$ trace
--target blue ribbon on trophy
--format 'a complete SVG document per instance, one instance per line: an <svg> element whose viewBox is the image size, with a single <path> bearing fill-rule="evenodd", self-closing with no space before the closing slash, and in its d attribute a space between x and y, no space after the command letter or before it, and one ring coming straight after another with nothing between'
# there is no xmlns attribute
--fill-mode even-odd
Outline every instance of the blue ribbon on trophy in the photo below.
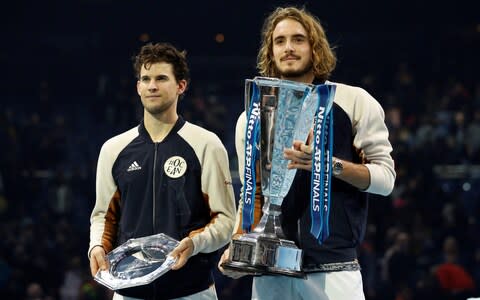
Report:
<svg viewBox="0 0 480 300"><path fill-rule="evenodd" d="M335 85L324 84L326 85L318 85L316 88L318 95L318 106L314 121L313 132L314 137L313 141L312 158L311 193L311 217L312 221L311 228L311 233L317 240L321 244L329 237L329 222L331 186L331 166L333 147L333 114L332 105L336 89Z"/></svg>
<svg viewBox="0 0 480 300"><path fill-rule="evenodd" d="M296 135L307 130L313 125L314 137L312 153L311 215L312 219L311 234L321 243L328 237L329 233L328 223L330 207L330 180L331 176L330 163L332 158L333 132L333 115L331 110L335 93L335 85L325 84L315 86L280 80L272 82L280 88L279 95L281 99L297 99L291 93L296 90L300 90L306 86L302 99L295 100L303 104L299 111L289 113L284 107L286 103L279 101L278 111L285 111L285 121L279 122L285 126L290 123L297 122L293 131ZM270 84L268 78L257 78L254 82L252 92L247 109L247 122L245 136L245 159L243 197L243 210L242 227L246 232L250 232L254 220L254 208L256 185L256 161L259 155L258 145L260 133L261 97L258 84ZM278 193L283 194L287 192L290 185L283 182L291 182L296 170L282 171L277 175L284 163L277 160L271 171L271 180L267 187L270 200L277 204L281 204L282 197L278 197ZM278 153L285 145L276 142L274 153ZM274 135L276 140L285 138L279 133Z"/></svg>
<svg viewBox="0 0 480 300"><path fill-rule="evenodd" d="M243 193L243 210L242 227L246 232L250 232L254 219L254 206L256 187L256 161L259 150L257 145L260 128L260 100L258 87L254 86L250 103L247 114L247 127L245 135L245 167Z"/></svg>

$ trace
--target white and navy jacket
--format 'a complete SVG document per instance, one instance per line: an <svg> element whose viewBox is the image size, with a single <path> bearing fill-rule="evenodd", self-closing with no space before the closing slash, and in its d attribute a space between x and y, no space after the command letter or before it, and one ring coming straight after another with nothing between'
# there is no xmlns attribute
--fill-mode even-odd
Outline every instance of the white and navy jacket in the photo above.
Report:
<svg viewBox="0 0 480 300"><path fill-rule="evenodd" d="M142 237L159 233L164 233L178 240L189 236L194 244L194 253L185 266L178 271L171 271L157 279L154 284L116 291L125 296L147 299L166 299L186 296L208 288L213 282L211 271L215 265L216 251L230 241L235 217L235 203L227 153L219 138L213 133L185 121L180 117L163 141L157 143L153 142L143 124L110 139L102 147L98 158L96 188L96 203L91 216L91 226L89 252L95 246L100 245L108 252L129 239Z"/></svg>
<svg viewBox="0 0 480 300"><path fill-rule="evenodd" d="M388 130L384 120L384 111L378 102L364 90L360 88L338 83L328 82L337 86L333 106L334 133L333 156L343 160L360 163L360 158L356 149L363 150L368 162L364 165L369 169L370 177L370 185L366 190L362 191L336 178L332 178L331 203L331 209L329 221L330 234L328 238L322 245L310 234L311 222L310 206L311 180L311 171L298 170L291 187L287 195L282 202L282 213L281 218L282 228L288 239L295 241L304 252L303 263L303 268L306 272L320 270L319 265L354 261L357 257L356 246L362 241L366 227L368 204L368 193L383 195L389 195L393 188L396 175L394 168L394 162L390 154L392 150L388 137ZM236 147L239 165L239 174L242 181L244 173L246 112L242 112L236 124ZM261 216L262 198L257 187L254 216L254 225L258 222ZM234 233L242 233L241 223L243 203L241 198Z"/></svg>

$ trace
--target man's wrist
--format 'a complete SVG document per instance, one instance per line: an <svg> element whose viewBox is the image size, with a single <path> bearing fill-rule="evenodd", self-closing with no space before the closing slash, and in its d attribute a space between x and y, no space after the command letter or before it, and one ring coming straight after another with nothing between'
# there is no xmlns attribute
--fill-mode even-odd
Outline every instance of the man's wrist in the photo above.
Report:
<svg viewBox="0 0 480 300"><path fill-rule="evenodd" d="M337 158L333 157L332 160L332 172L333 176L337 177L341 175L342 174L344 169L344 165L343 161Z"/></svg>

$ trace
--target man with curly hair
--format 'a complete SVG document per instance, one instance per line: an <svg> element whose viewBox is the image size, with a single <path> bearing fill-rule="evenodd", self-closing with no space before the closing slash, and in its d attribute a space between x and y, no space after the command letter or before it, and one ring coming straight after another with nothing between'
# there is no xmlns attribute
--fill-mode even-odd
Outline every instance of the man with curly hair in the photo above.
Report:
<svg viewBox="0 0 480 300"><path fill-rule="evenodd" d="M367 220L368 194L388 195L392 191L396 175L391 154L392 149L382 107L368 92L361 88L328 81L336 65L336 57L328 41L324 30L319 20L304 8L284 7L274 10L266 19L263 26L261 44L257 59L257 65L260 75L316 85L328 83L336 86L333 107L333 148L330 214L327 223L329 235L321 244L310 232L312 221L309 205L311 188L312 152L311 136L305 141L294 141L292 148L284 149L284 158L290 161L288 167L298 169L289 192L282 202L281 225L287 239L293 240L304 252L302 269L306 274L306 278L278 275L265 275L253 277L252 299L365 299L356 248L363 239ZM244 171L246 115L244 111L236 123L236 143L240 176L242 180ZM246 274L221 268L222 263L227 260L229 252L227 248L219 263L219 268L225 275L236 278ZM253 227L260 220L262 197L257 188ZM242 203L241 199L234 234L244 233L240 225L242 218Z"/></svg>

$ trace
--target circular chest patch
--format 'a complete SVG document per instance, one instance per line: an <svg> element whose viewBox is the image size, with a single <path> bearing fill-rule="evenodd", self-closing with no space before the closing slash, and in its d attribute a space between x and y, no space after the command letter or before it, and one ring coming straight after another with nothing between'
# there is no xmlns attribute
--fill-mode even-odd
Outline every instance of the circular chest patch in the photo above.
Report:
<svg viewBox="0 0 480 300"><path fill-rule="evenodd" d="M184 158L183 158L179 156L172 156L165 162L164 166L164 170L165 174L171 178L177 178L185 174L187 168L187 164Z"/></svg>

